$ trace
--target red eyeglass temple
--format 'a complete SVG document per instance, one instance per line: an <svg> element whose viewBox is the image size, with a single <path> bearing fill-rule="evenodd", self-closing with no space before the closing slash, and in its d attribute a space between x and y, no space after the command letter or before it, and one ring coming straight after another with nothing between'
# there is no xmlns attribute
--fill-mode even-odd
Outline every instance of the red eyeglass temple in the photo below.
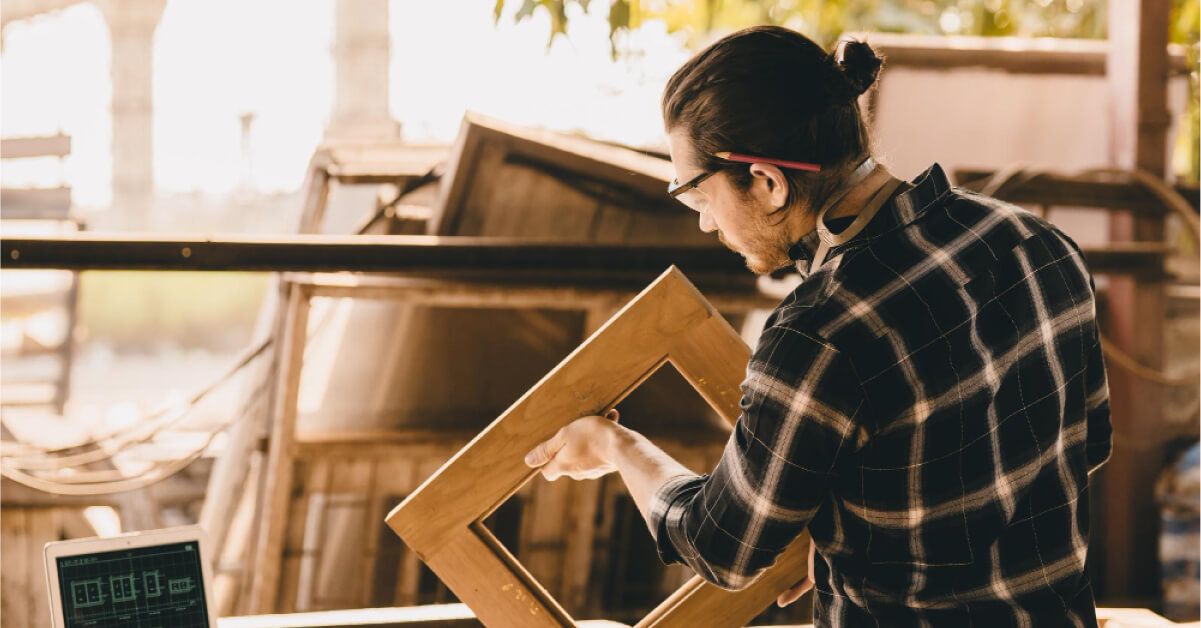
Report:
<svg viewBox="0 0 1201 628"><path fill-rule="evenodd" d="M821 168L820 164L783 160L742 154L726 151L714 153L716 157L724 160L745 163L765 163L787 168L815 172L819 172Z"/></svg>

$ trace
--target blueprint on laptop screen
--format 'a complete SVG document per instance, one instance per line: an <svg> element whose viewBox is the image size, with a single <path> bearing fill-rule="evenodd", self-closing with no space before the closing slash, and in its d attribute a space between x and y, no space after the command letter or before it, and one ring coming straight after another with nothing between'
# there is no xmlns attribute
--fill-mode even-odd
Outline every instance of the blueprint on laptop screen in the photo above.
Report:
<svg viewBox="0 0 1201 628"><path fill-rule="evenodd" d="M210 628L204 594L201 558L198 541L177 543L63 557L56 559L65 628L160 628Z"/></svg>

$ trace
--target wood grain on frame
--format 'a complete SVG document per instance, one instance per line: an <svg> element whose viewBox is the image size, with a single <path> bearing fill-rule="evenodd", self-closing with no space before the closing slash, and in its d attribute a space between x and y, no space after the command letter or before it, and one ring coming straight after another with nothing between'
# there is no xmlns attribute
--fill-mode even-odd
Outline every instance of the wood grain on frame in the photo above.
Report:
<svg viewBox="0 0 1201 628"><path fill-rule="evenodd" d="M602 413L616 404L664 364L671 363L730 425L739 415L740 384L751 352L736 332L674 266L644 290L436 472L387 516L387 523L487 625L574 626L572 618L491 535L480 522L536 474L523 463L524 454L579 416ZM706 626L743 625L764 609L778 593L804 577L809 535L803 533L757 583L742 592L724 591L695 577L639 623L645 626L697 625L698 621Z"/></svg>

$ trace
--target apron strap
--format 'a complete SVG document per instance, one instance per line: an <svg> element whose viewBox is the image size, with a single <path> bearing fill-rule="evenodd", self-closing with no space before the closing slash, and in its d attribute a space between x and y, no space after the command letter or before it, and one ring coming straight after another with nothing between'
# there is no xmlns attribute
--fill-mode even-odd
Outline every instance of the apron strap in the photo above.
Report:
<svg viewBox="0 0 1201 628"><path fill-rule="evenodd" d="M823 263L831 248L848 242L861 232L887 202L902 181L894 177L890 177L889 181L879 188L867 205L859 213L851 224L839 234L832 234L825 223L825 216L833 206L828 206L821 211L817 218L817 230L819 238L819 246L809 267L809 273L816 272Z"/></svg>

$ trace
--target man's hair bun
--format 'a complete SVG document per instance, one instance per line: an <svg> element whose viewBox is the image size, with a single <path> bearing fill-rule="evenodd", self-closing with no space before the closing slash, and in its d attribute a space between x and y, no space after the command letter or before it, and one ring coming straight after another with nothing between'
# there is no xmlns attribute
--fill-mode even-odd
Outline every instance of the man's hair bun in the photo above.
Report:
<svg viewBox="0 0 1201 628"><path fill-rule="evenodd" d="M867 42L850 40L843 43L841 59L836 62L841 80L830 87L834 99L846 102L852 101L870 89L878 79L883 60Z"/></svg>

